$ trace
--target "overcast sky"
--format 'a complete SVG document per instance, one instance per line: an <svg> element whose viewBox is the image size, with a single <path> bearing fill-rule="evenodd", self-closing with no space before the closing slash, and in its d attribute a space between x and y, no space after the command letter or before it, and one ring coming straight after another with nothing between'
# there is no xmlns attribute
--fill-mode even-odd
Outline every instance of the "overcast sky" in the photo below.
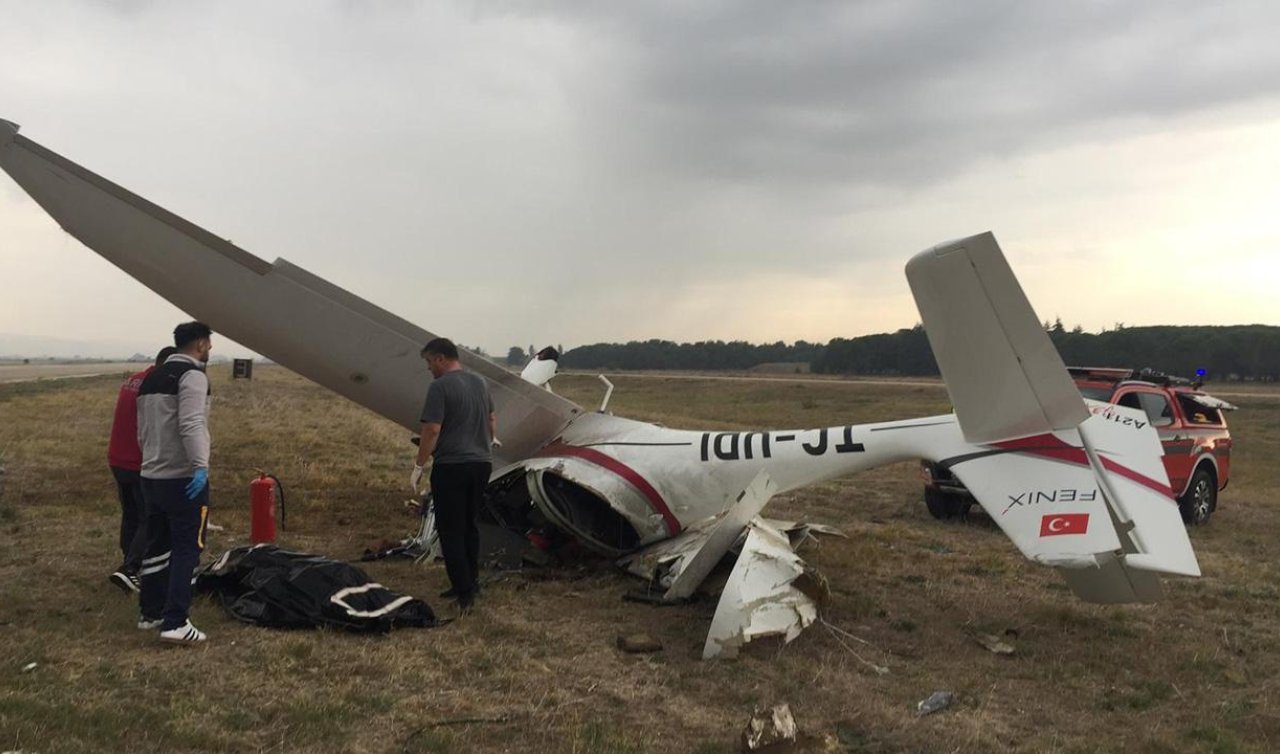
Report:
<svg viewBox="0 0 1280 754"><path fill-rule="evenodd" d="M1280 324L1275 288L1280 279L1280 6L1273 2L879 2L421 3L394 1L203 2L0 0L0 117L21 124L23 134L270 261L281 256L433 331L503 356L510 345L663 339L826 340L912 326L918 319L901 269L911 254L944 240L994 230L1040 317L1096 330L1124 324ZM118 354L158 348L182 314L63 233L8 177L0 173L0 351Z"/></svg>

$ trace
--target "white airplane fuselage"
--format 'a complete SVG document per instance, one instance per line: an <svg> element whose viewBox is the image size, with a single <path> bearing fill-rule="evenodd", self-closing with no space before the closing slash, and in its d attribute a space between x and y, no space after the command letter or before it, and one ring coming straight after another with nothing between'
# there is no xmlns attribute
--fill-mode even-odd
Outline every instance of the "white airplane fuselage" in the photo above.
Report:
<svg viewBox="0 0 1280 754"><path fill-rule="evenodd" d="M780 492L891 463L977 449L965 443L953 414L915 420L797 430L751 431L700 431L676 430L609 415L588 414L575 419L557 439L527 459L495 472L495 480L523 468L533 502L556 524L595 549L615 555L677 535L691 525L721 514L761 470L769 474ZM579 523L564 507L592 505L591 497L620 516L635 533L609 542ZM591 495L556 495L548 476L567 480Z"/></svg>

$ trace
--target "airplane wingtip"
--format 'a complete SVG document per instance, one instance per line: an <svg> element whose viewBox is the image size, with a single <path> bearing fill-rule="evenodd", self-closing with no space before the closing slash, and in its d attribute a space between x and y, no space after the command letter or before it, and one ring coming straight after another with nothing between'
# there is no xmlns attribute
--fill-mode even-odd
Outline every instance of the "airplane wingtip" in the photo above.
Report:
<svg viewBox="0 0 1280 754"><path fill-rule="evenodd" d="M12 140L14 136L19 132L20 125L4 119L0 119L0 143L6 143Z"/></svg>

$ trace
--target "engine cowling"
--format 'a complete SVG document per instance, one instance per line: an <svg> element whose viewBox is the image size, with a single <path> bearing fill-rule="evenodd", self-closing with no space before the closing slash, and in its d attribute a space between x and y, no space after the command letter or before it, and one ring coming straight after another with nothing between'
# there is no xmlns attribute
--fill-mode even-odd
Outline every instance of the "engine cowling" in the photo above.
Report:
<svg viewBox="0 0 1280 754"><path fill-rule="evenodd" d="M654 507L650 499L621 473L581 458L569 457L546 457L532 459L525 464L526 483L532 501L555 526L571 533L585 545L604 554L616 556L672 535L670 519Z"/></svg>

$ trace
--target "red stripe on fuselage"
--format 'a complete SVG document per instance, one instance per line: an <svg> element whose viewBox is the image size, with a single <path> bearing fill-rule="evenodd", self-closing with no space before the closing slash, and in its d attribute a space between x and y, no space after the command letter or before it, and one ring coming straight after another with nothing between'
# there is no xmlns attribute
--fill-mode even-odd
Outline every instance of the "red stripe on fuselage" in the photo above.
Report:
<svg viewBox="0 0 1280 754"><path fill-rule="evenodd" d="M994 443L993 447L1021 452L1085 466L1089 466L1088 458L1084 450L1071 445L1051 434L1036 436ZM1108 458L1099 456L1105 469L1173 499L1173 493L1168 485L1157 480L1147 477Z"/></svg>
<svg viewBox="0 0 1280 754"><path fill-rule="evenodd" d="M1107 458L1100 458L1105 468L1128 479L1151 489L1171 499L1174 497L1172 490L1168 485L1142 475Z"/></svg>
<svg viewBox="0 0 1280 754"><path fill-rule="evenodd" d="M1071 445L1050 434L1035 436L993 443L993 447L1029 453L1035 455L1085 466L1089 465L1087 457L1083 449Z"/></svg>
<svg viewBox="0 0 1280 754"><path fill-rule="evenodd" d="M658 491L636 471L614 458L596 450L557 443L548 446L535 454L535 457L569 457L581 459L617 474L646 498L654 511L661 515L670 535L674 536L680 532L682 527Z"/></svg>

